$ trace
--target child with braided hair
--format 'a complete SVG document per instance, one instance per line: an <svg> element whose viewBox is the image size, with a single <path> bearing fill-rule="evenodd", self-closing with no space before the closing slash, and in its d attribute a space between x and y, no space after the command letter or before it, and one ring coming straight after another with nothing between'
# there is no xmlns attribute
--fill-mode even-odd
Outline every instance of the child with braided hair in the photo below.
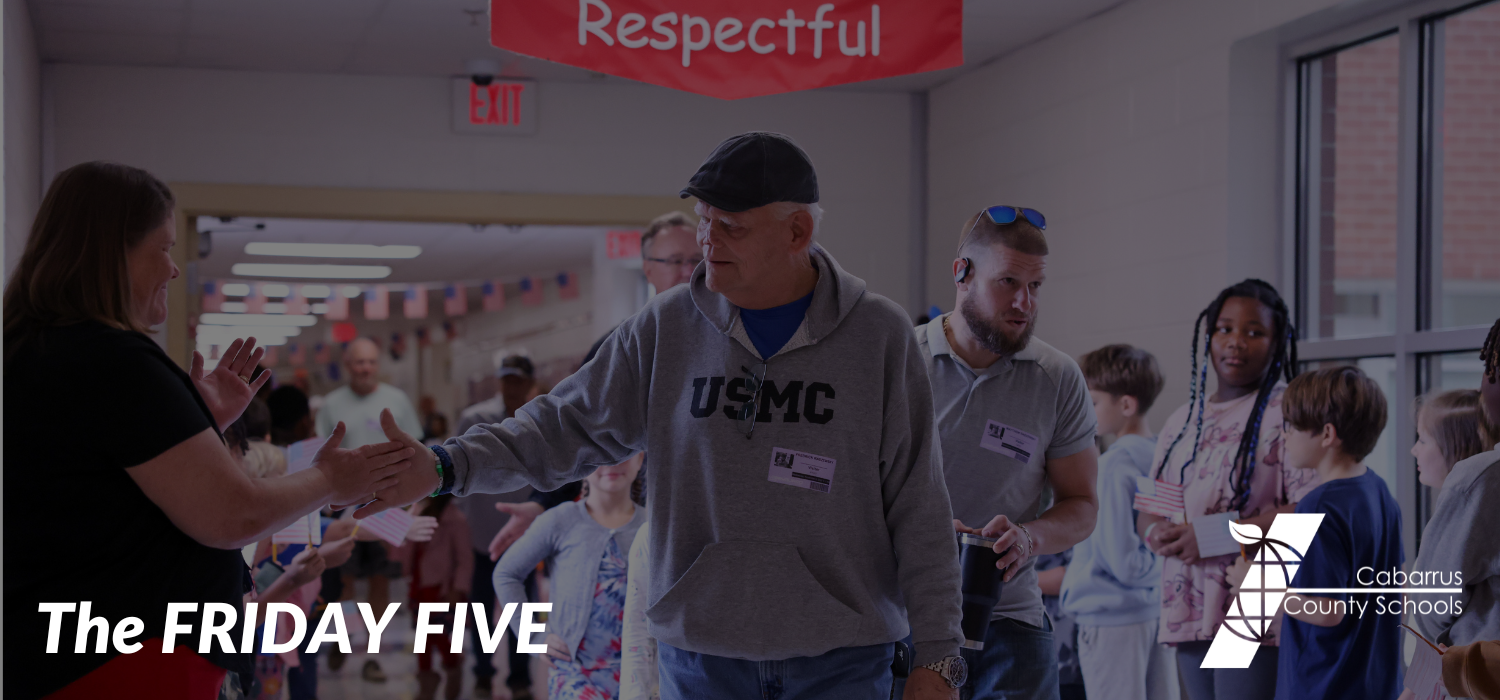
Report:
<svg viewBox="0 0 1500 700"><path fill-rule="evenodd" d="M1201 557L1192 520L1237 510L1240 522L1252 522L1267 530L1277 513L1293 511L1297 501L1314 485L1311 473L1289 467L1283 458L1281 395L1297 370L1295 329L1287 306L1272 285L1258 279L1248 279L1223 290L1196 319L1192 344L1192 370L1189 402L1169 416L1157 441L1152 478L1183 487L1186 522L1141 512L1136 526L1148 548L1164 557L1159 642L1175 645L1186 693L1190 700L1222 700L1271 697L1275 693L1277 656L1274 651L1258 654L1248 669L1200 669L1200 665L1233 599L1226 573L1236 556ZM1218 381L1215 393L1207 393L1207 374L1211 366ZM1262 644L1275 647L1279 625L1271 629Z"/></svg>
<svg viewBox="0 0 1500 700"><path fill-rule="evenodd" d="M1432 518L1424 529L1413 572L1440 576L1461 573L1462 593L1434 595L1413 594L1407 608L1412 613L1418 630L1431 641L1452 646L1465 645L1480 641L1500 639L1500 548L1494 544L1500 530L1500 449L1491 449L1453 464L1435 500ZM1479 387L1481 402L1489 425L1500 425L1500 344L1500 320L1495 322L1480 354L1485 366Z"/></svg>

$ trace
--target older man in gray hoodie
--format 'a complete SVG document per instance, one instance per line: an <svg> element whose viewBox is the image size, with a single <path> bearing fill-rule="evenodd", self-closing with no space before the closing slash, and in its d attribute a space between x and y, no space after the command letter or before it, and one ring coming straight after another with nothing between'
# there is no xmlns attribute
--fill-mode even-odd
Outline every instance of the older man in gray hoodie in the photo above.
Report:
<svg viewBox="0 0 1500 700"><path fill-rule="evenodd" d="M548 490L645 449L652 456L649 474L651 575L647 617L660 646L661 697L761 698L766 691L783 698L885 698L889 693L894 643L912 632L914 665L906 698L953 698L963 679L957 556L924 357L899 306L870 292L813 241L820 217L816 176L807 155L784 135L756 132L728 139L713 152L682 193L698 197L698 239L706 258L688 283L659 295L608 338L593 362L501 423L448 440L360 514L411 502L432 492L505 492L528 484ZM409 441L390 420L390 436Z"/></svg>

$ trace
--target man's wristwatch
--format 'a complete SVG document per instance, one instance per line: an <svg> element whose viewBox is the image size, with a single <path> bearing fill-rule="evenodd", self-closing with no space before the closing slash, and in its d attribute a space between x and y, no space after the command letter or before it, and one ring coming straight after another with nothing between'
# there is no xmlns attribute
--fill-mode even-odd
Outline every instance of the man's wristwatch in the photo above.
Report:
<svg viewBox="0 0 1500 700"><path fill-rule="evenodd" d="M968 670L965 659L960 656L949 656L932 663L922 666L937 673L948 683L951 689L960 688L966 682Z"/></svg>

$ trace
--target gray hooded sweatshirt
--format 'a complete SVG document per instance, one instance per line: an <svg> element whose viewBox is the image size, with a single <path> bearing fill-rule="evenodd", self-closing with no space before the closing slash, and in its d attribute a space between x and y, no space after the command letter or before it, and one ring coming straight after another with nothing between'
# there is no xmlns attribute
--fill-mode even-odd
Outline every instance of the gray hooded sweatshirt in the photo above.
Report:
<svg viewBox="0 0 1500 700"><path fill-rule="evenodd" d="M814 656L839 648L891 643L912 632L914 663L925 664L957 653L961 641L959 567L925 362L903 310L842 270L828 253L815 245L811 257L819 276L806 317L794 335L768 362L754 432L748 440L734 416L751 398L744 378L762 362L730 301L708 290L702 265L689 284L666 291L612 333L591 362L500 424L480 425L446 443L456 470L455 494L512 491L528 484L548 491L643 450L648 452L651 573L647 613L651 635L667 645L699 653L758 661Z"/></svg>

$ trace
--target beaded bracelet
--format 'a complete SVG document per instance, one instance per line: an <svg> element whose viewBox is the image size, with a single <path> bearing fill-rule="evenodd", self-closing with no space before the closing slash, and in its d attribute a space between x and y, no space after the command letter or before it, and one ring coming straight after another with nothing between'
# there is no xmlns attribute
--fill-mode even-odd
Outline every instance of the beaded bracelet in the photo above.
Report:
<svg viewBox="0 0 1500 700"><path fill-rule="evenodd" d="M434 492L428 497L435 497L443 494L447 485L447 481L445 473L444 464L449 460L445 450L435 445L428 447L433 452L435 459L435 468L439 479L439 483Z"/></svg>

